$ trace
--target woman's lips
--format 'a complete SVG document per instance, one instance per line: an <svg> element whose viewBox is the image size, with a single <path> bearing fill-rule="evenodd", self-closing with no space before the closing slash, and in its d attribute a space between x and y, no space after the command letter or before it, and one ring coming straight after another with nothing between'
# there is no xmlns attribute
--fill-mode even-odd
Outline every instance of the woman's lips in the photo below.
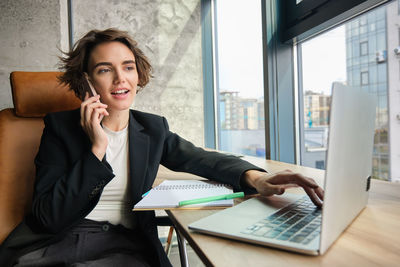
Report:
<svg viewBox="0 0 400 267"><path fill-rule="evenodd" d="M113 98L120 99L125 99L128 95L129 92L131 92L127 89L116 89L111 92L111 96L112 94Z"/></svg>

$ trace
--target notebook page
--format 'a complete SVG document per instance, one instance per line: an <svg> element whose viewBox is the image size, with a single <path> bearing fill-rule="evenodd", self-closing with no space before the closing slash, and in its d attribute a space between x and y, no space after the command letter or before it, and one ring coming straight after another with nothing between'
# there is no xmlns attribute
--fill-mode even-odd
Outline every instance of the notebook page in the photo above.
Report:
<svg viewBox="0 0 400 267"><path fill-rule="evenodd" d="M234 193L230 186L211 181L187 180L166 180L158 186L154 188L140 201L134 206L134 210L139 209L160 209L178 208L180 201L227 194ZM221 200L185 206L185 208L216 207L233 206L233 199Z"/></svg>

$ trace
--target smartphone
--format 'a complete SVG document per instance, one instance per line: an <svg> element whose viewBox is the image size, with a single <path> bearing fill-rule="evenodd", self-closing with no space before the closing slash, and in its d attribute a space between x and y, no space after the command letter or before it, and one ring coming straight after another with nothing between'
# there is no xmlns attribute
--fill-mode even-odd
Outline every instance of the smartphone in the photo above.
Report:
<svg viewBox="0 0 400 267"><path fill-rule="evenodd" d="M92 97L92 96L96 96L97 94L96 89L95 91L94 87L90 81L88 74L85 72L84 74L87 82L89 86L90 90L87 92L89 92L89 96Z"/></svg>
<svg viewBox="0 0 400 267"><path fill-rule="evenodd" d="M88 74L85 72L84 74L87 82L89 86L90 90L88 90L89 94L90 97L98 95L97 94L97 93L94 87L90 81ZM104 117L104 115L100 115L100 120L101 122ZM95 101L99 103L100 103L100 100Z"/></svg>

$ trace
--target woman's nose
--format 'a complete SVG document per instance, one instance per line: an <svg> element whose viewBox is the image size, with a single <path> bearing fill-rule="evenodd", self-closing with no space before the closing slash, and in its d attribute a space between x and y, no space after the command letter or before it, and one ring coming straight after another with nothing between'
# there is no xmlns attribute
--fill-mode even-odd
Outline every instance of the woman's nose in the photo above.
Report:
<svg viewBox="0 0 400 267"><path fill-rule="evenodd" d="M126 80L125 79L124 74L122 70L116 70L114 73L114 82L115 84L122 83Z"/></svg>

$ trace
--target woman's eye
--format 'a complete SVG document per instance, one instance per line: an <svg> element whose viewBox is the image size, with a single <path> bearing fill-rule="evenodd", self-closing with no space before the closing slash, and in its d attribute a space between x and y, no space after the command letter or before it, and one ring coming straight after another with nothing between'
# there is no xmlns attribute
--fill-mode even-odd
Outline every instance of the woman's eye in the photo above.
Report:
<svg viewBox="0 0 400 267"><path fill-rule="evenodd" d="M99 69L98 72L99 74L108 72L111 70L109 69Z"/></svg>
<svg viewBox="0 0 400 267"><path fill-rule="evenodd" d="M130 71L135 69L135 67L133 66L127 66L126 69Z"/></svg>

